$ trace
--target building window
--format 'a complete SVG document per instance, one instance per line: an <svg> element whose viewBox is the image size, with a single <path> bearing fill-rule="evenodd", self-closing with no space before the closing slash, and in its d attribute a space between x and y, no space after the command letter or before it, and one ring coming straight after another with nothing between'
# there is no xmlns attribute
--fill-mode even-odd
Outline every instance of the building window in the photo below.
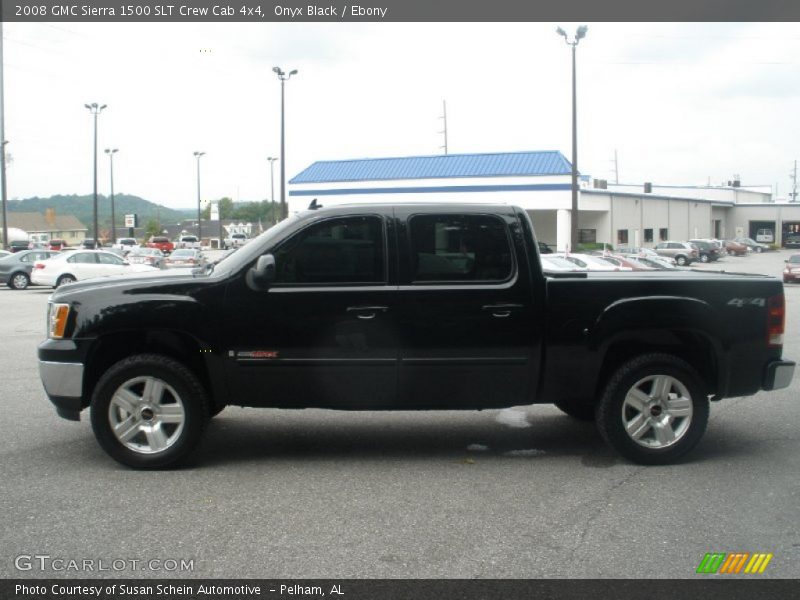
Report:
<svg viewBox="0 0 800 600"><path fill-rule="evenodd" d="M590 243L596 243L596 237L597 229L579 229L579 243L585 244Z"/></svg>
<svg viewBox="0 0 800 600"><path fill-rule="evenodd" d="M668 240L668 229L666 228L660 228L659 231L659 241L664 241Z"/></svg>
<svg viewBox="0 0 800 600"><path fill-rule="evenodd" d="M617 233L617 245L624 245L628 244L628 229L620 229Z"/></svg>
<svg viewBox="0 0 800 600"><path fill-rule="evenodd" d="M651 243L655 240L653 238L653 234L654 230L651 228L645 228L644 231L644 242L647 243Z"/></svg>

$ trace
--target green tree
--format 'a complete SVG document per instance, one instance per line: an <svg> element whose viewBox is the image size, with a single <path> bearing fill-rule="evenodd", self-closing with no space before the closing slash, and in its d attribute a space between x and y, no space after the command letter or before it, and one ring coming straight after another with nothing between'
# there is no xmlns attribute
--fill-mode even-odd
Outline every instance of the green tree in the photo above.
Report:
<svg viewBox="0 0 800 600"><path fill-rule="evenodd" d="M156 236L161 234L161 228L158 222L154 219L149 219L146 226L145 231L145 241L149 240L151 237Z"/></svg>

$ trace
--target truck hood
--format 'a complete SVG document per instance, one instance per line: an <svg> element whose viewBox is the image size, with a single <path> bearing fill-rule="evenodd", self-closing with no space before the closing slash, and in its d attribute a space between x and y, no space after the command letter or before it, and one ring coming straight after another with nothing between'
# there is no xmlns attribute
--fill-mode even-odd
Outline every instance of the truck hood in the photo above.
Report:
<svg viewBox="0 0 800 600"><path fill-rule="evenodd" d="M165 291L174 285L176 291L190 283L207 278L201 271L195 275L195 269L180 270L159 270L121 275L88 279L65 285L58 288L51 296L51 300L56 302L68 300L76 296L82 296L87 292L107 295L115 293L113 288L117 287L121 290L117 293L128 293L149 288L156 288Z"/></svg>

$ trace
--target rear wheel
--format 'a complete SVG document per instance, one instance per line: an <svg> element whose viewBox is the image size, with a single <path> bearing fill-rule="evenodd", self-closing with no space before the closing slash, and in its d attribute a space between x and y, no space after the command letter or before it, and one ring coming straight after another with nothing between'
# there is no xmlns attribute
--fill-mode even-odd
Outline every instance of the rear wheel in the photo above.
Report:
<svg viewBox="0 0 800 600"><path fill-rule="evenodd" d="M700 261L704 263L708 263L709 261L709 256L706 254L701 254L700 259Z"/></svg>
<svg viewBox="0 0 800 600"><path fill-rule="evenodd" d="M625 363L611 378L597 407L597 424L601 434L608 443L623 456L634 462L652 465L672 463L688 452L698 443L706 428L709 414L709 401L705 387L697 373L684 361L674 356L665 354L646 354Z"/></svg>
<svg viewBox="0 0 800 600"><path fill-rule="evenodd" d="M174 466L186 459L199 442L209 416L209 404L206 392L195 375L183 364L164 356L145 354L130 357L115 364L105 373L96 386L91 405L91 421L96 438L105 451L118 462L136 468L161 468Z"/></svg>
<svg viewBox="0 0 800 600"><path fill-rule="evenodd" d="M56 283L55 287L59 287L63 285L75 282L76 280L74 276L66 274L59 277Z"/></svg>
<svg viewBox="0 0 800 600"><path fill-rule="evenodd" d="M685 256L680 255L675 258L677 265L681 266L685 266L687 264L687 260Z"/></svg>
<svg viewBox="0 0 800 600"><path fill-rule="evenodd" d="M761 253L763 250L763 248L759 246L755 247L755 252L757 253Z"/></svg>
<svg viewBox="0 0 800 600"><path fill-rule="evenodd" d="M8 285L11 288L17 290L23 290L27 288L30 282L30 280L27 274L22 272L13 274L9 280Z"/></svg>

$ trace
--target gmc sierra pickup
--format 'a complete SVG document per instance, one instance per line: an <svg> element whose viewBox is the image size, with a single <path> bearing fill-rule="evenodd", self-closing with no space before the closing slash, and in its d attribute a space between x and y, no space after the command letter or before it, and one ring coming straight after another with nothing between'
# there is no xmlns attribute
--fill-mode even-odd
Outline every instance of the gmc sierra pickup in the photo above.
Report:
<svg viewBox="0 0 800 600"><path fill-rule="evenodd" d="M547 274L541 269L532 222L522 209L499 205L353 205L312 210L286 220L219 262L186 274L162 273L90 280L59 287L48 301L48 338L38 348L43 387L61 417L74 420L88 407L97 441L116 461L138 468L168 467L188 457L199 441L207 420L228 405L292 408L319 407L350 410L485 409L532 403L553 403L572 417L595 420L602 435L625 458L648 465L674 462L697 444L706 428L711 400L788 387L796 364L782 359L785 301L780 280L754 275L676 271Z"/></svg>

